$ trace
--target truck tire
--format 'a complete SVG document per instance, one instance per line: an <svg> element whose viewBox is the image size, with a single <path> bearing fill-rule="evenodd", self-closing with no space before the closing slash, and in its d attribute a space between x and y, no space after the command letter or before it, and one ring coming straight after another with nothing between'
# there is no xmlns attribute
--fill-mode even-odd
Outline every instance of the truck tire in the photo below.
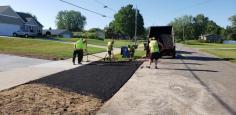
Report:
<svg viewBox="0 0 236 115"><path fill-rule="evenodd" d="M175 53L173 53L172 58L175 59L176 57Z"/></svg>
<svg viewBox="0 0 236 115"><path fill-rule="evenodd" d="M172 58L175 59L176 57L176 51L174 46L174 49L172 51Z"/></svg>

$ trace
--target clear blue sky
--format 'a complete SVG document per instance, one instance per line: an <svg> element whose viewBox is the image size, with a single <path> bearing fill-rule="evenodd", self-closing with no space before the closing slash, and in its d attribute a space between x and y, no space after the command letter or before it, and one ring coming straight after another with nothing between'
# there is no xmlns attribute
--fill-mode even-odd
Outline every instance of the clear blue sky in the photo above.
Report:
<svg viewBox="0 0 236 115"><path fill-rule="evenodd" d="M79 6L104 14L111 18L104 18L100 16L66 4L57 0L1 0L0 5L9 5L16 11L29 12L37 16L38 20L44 25L44 28L50 28L48 27L56 28L55 23L55 19L58 12L62 10L73 10L80 11L87 19L87 23L85 29L97 27L102 28L107 25L113 20L113 16L115 12L108 9L104 9L100 2L101 2L107 5L111 8L117 11L123 6L130 4L137 6L143 16L144 20L145 26L146 27L153 25L166 25L172 20L177 17L185 15L185 14L194 16L200 13L204 14L204 15L209 17L209 19L214 20L219 26L225 27L231 23L228 20L229 16L236 15L236 0L66 0L73 3Z"/></svg>

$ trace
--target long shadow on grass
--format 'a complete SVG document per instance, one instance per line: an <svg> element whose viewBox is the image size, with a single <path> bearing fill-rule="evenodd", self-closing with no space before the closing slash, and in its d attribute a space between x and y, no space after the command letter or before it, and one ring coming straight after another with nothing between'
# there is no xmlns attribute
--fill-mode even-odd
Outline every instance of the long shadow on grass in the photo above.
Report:
<svg viewBox="0 0 236 115"><path fill-rule="evenodd" d="M96 62L73 69L65 71L45 77L31 82L32 83L36 83L45 84L49 86L56 87L61 89L75 92L86 95L92 95L96 97L105 101L112 97L130 78L136 70L136 69L143 63L138 61L134 61L132 62L126 62L112 63Z"/></svg>

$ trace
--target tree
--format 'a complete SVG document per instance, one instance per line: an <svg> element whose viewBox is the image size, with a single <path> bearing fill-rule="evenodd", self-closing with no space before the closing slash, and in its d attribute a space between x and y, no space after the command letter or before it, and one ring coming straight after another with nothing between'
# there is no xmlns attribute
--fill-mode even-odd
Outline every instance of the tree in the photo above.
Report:
<svg viewBox="0 0 236 115"><path fill-rule="evenodd" d="M80 12L74 11L73 10L69 11L65 10L66 11L62 11L58 12L56 19L56 24L58 29L66 29L70 31L79 31L83 30L84 26L86 23L86 17L81 14Z"/></svg>
<svg viewBox="0 0 236 115"><path fill-rule="evenodd" d="M116 33L119 33L129 35L130 38L133 38L135 33L135 17L136 9L133 8L133 5L128 5L126 6L121 8L114 16L115 19L111 23L110 25L112 29L114 29ZM144 23L143 18L138 9L137 11L137 35L141 35L143 34L145 30L144 29Z"/></svg>
<svg viewBox="0 0 236 115"><path fill-rule="evenodd" d="M179 39L183 40L183 33L186 40L187 39L194 39L193 33L194 34L193 22L193 18L190 14L190 16L186 15L178 18L175 18L174 21L173 21L168 25L172 25L175 31L175 36L176 34L177 39Z"/></svg>
<svg viewBox="0 0 236 115"><path fill-rule="evenodd" d="M197 16L193 18L194 22L194 30L195 30L194 34L195 32L194 36L197 37L204 34L207 34L206 29L207 31L207 24L209 20L207 16L206 18L203 14L198 14Z"/></svg>
<svg viewBox="0 0 236 115"><path fill-rule="evenodd" d="M229 40L230 39L236 40L236 15L234 15L230 17L229 20L231 22L231 26L227 28L228 36Z"/></svg>
<svg viewBox="0 0 236 115"><path fill-rule="evenodd" d="M174 29L176 38L180 40L181 40L188 39L197 39L198 37L199 36L205 34L215 34L224 36L225 32L225 29L216 24L214 21L208 19L210 18L206 17L202 14L198 14L198 15L194 17L186 15L178 18L175 18L174 21L170 21L172 22L168 25L172 25ZM184 39L183 38L183 33L184 31L184 37L185 35Z"/></svg>
<svg viewBox="0 0 236 115"><path fill-rule="evenodd" d="M207 22L206 29L206 33L211 34L223 35L222 31L224 31L221 29L225 29L217 25L214 21L210 20L211 21Z"/></svg>
<svg viewBox="0 0 236 115"><path fill-rule="evenodd" d="M229 20L231 21L231 25L233 28L236 27L236 15L234 15L230 17Z"/></svg>
<svg viewBox="0 0 236 115"><path fill-rule="evenodd" d="M88 32L92 32L103 31L102 29L98 28L92 28L88 30Z"/></svg>
<svg viewBox="0 0 236 115"><path fill-rule="evenodd" d="M108 26L104 27L104 30L106 38L112 38L112 40L115 36L115 33L113 29Z"/></svg>

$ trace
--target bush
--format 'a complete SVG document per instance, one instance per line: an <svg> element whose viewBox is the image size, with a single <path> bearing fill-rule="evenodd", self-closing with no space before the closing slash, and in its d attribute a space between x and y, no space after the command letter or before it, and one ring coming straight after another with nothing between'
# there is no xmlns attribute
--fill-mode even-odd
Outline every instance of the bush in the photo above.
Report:
<svg viewBox="0 0 236 115"><path fill-rule="evenodd" d="M104 38L101 38L97 37L98 40L103 40L104 42Z"/></svg>
<svg viewBox="0 0 236 115"><path fill-rule="evenodd" d="M87 37L90 39L96 39L97 38L95 33L87 33Z"/></svg>
<svg viewBox="0 0 236 115"><path fill-rule="evenodd" d="M182 43L183 41L180 39L176 39L177 44L178 43Z"/></svg>
<svg viewBox="0 0 236 115"><path fill-rule="evenodd" d="M205 40L197 40L201 43L207 43L207 41Z"/></svg>
<svg viewBox="0 0 236 115"><path fill-rule="evenodd" d="M188 40L184 42L186 43L184 44L193 45L201 45L201 42L197 40Z"/></svg>
<svg viewBox="0 0 236 115"><path fill-rule="evenodd" d="M83 32L73 32L73 37L76 38L81 38L83 34Z"/></svg>

